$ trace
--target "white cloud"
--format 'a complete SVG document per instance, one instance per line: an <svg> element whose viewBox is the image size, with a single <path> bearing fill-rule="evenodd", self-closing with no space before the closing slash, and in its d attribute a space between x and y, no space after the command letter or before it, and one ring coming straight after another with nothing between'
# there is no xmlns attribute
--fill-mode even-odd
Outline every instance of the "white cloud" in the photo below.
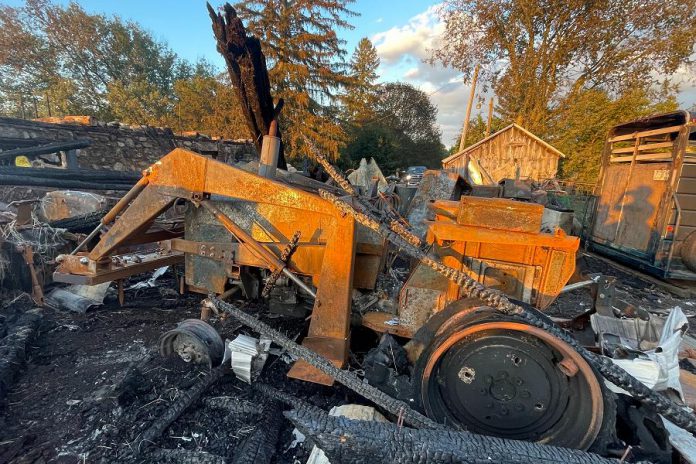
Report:
<svg viewBox="0 0 696 464"><path fill-rule="evenodd" d="M404 24L373 35L372 39L381 60L380 77L381 82L405 81L410 83L429 94L432 102L438 109L437 122L442 132L442 141L448 147L453 144L461 129L463 123L470 87L461 81L461 73L451 68L426 63L433 49L437 48L442 38L445 27L438 15L439 3L411 18ZM680 84L678 99L681 108L688 109L696 106L696 79L691 68L683 67L673 77L673 81ZM487 101L491 93L483 94L480 82L479 89L472 116L479 114L487 116L487 103L477 108L479 97Z"/></svg>
<svg viewBox="0 0 696 464"><path fill-rule="evenodd" d="M689 109L696 108L696 78L694 75L694 68L691 66L682 65L673 76L673 81L679 85L678 103L680 104L680 108ZM696 51L691 57L692 62L696 62Z"/></svg>
<svg viewBox="0 0 696 464"><path fill-rule="evenodd" d="M429 94L433 103L438 109L437 122L442 132L442 142L449 147L460 131L462 125L469 93L469 86L462 83L460 71L438 65L430 65L426 61L431 55L431 51L439 46L445 27L438 15L439 5L433 5L423 12L413 17L405 24L375 34L372 39L381 61L380 71L381 81L406 81Z"/></svg>

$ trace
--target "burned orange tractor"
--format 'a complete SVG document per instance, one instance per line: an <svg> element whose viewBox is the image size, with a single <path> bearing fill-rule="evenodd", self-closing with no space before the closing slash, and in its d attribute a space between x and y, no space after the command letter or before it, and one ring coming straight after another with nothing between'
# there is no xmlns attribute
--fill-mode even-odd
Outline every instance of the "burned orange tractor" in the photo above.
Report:
<svg viewBox="0 0 696 464"><path fill-rule="evenodd" d="M468 197L433 202L434 220L429 222L424 244L407 231L407 226L386 219L430 259L414 261L392 310L363 311L353 305L354 291L373 291L380 275L388 271L385 261L390 248L384 238L339 206L358 201L343 189L280 170L270 169L267 161L255 172L228 165L183 149L176 149L146 170L142 178L73 254L61 256L54 277L59 282L90 284L114 281L164 265L183 262L186 268L183 284L189 291L226 296L237 285L248 298L264 298L277 290L312 305L309 329L301 344L342 368L350 351L351 322L356 320L375 331L393 334L403 342L414 376L406 399L434 420L486 434L588 449L597 437L604 421L604 401L600 382L592 367L566 342L545 331L494 310L479 299L466 297L461 286L429 266L430 261L465 274L472 280L542 310L552 302L573 275L578 239L561 233L539 233L543 206L508 200ZM171 207L186 202L185 231L173 237L151 229L155 219ZM131 244L160 240L160 251L148 260L130 264L115 258ZM334 379L301 359L288 372L289 377L330 385ZM101 236L89 251L82 250L101 231Z"/></svg>

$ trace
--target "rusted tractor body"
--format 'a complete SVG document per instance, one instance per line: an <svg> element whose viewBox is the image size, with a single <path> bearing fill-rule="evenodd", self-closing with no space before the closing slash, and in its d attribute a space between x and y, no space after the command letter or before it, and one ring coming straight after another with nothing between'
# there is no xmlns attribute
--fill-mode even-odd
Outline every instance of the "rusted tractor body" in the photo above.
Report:
<svg viewBox="0 0 696 464"><path fill-rule="evenodd" d="M185 287L195 292L223 294L238 284L248 297L266 296L273 283L294 289L299 298L314 302L308 332L302 343L341 367L348 359L354 289L372 290L385 265L387 247L381 238L319 196L318 188L332 188L298 175L279 170L266 177L178 148L146 170L142 179L101 222L112 224L91 250L63 256L53 278L59 282L90 284L119 279L167 264L185 262ZM602 393L592 369L563 342L521 322L498 315L476 301L462 300L457 286L416 263L400 293L397 315L378 312L363 314L362 324L379 332L389 332L409 340L405 348L414 367L413 390L405 395L433 418L494 435L537 441L588 449L602 424ZM543 310L553 301L573 273L578 238L539 233L543 207L506 200L465 197L458 201L434 202L435 220L428 224L428 240L434 254L452 268L463 269L485 285L499 288L514 298ZM155 219L170 207L188 202L184 233L148 232ZM160 253L150 260L128 264L118 259L118 253L130 244L163 240ZM300 359L288 372L290 377L330 385L333 379ZM574 424L567 423L570 416L577 419Z"/></svg>

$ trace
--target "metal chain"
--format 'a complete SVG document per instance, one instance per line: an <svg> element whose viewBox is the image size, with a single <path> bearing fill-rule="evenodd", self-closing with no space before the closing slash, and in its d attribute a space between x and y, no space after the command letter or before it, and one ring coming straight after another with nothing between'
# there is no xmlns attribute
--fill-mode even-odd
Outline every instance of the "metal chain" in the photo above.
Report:
<svg viewBox="0 0 696 464"><path fill-rule="evenodd" d="M349 195L357 202L361 211L366 213L370 211L375 212L373 207L362 199L351 183L339 169L334 167L319 151L313 143L305 137L305 141L309 148L312 155L322 166L332 179ZM423 245L422 240L410 231L407 226L401 222L402 218L394 211L388 210L384 213L386 213L390 228L398 232L399 236L415 247L420 247Z"/></svg>
<svg viewBox="0 0 696 464"><path fill-rule="evenodd" d="M290 258L295 251L297 247L301 233L301 231L296 231L293 235L288 244L284 248L281 253L280 260L284 262L287 265ZM274 270L267 280L261 295L263 299L269 296L284 268L279 268Z"/></svg>
<svg viewBox="0 0 696 464"><path fill-rule="evenodd" d="M696 416L679 405L652 390L640 382L623 369L613 363L607 358L596 355L583 347L568 333L548 320L512 302L503 294L496 290L487 288L461 271L452 268L430 257L418 247L414 246L396 230L374 218L364 211L359 211L346 201L324 190L319 191L320 196L331 203L343 213L353 216L356 221L374 231L398 247L406 254L416 259L460 286L466 296L479 299L491 307L506 314L519 317L529 324L552 334L574 348L589 363L608 380L628 392L636 399L655 408L662 415L677 425L696 435Z"/></svg>

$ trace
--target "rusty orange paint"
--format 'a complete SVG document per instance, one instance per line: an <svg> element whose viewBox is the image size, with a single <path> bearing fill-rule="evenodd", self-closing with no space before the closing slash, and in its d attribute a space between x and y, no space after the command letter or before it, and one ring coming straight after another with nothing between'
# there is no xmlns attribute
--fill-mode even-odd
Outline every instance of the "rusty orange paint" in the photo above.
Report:
<svg viewBox="0 0 696 464"><path fill-rule="evenodd" d="M579 238L568 236L560 229L554 234L539 233L543 211L541 205L527 204L503 199L463 198L459 201L434 201L435 220L429 223L427 239L444 263L454 268L463 270L486 285L496 286L511 296L528 302L540 309L544 309L553 302L575 271L575 256L580 244ZM486 268L496 268L502 280L480 274L464 262L475 262ZM449 283L446 300L451 303L461 297L461 291L455 283ZM506 285L514 285L514 290L507 289Z"/></svg>
<svg viewBox="0 0 696 464"><path fill-rule="evenodd" d="M252 223L250 229L243 228L212 207L213 214L230 233L230 243L239 254L233 265L254 263L259 267L275 270L286 265L279 258L279 251L295 231L300 231L303 240L288 267L299 266L299 272L311 277L318 289L308 334L303 343L341 367L347 359L353 282L358 253L366 264L357 271L362 285L375 281L385 248L374 243L359 243L356 225L352 217L344 215L314 192L280 181L266 178L214 160L184 149L175 149L145 171L141 180L107 216L110 223L120 212L119 217L88 255L83 254L65 259L62 275L77 274L94 279L105 269L96 264L107 259L123 244L147 231L158 216L180 198L206 208L211 207L207 200L212 194L248 201L265 224ZM310 366L298 362L289 374L301 379L328 384L334 381ZM198 245L179 238L175 246L185 253L189 253ZM218 260L217 255L205 257ZM81 264L87 256L88 264ZM220 282L227 280L223 274Z"/></svg>

